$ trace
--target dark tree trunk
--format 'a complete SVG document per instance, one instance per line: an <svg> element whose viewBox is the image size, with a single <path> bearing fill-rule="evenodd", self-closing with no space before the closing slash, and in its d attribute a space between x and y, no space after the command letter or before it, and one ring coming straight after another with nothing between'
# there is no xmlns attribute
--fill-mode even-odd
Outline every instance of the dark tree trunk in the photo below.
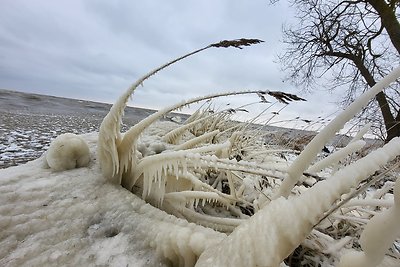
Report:
<svg viewBox="0 0 400 267"><path fill-rule="evenodd" d="M396 17L395 10L395 1L389 1L393 3L389 4L384 0L366 0L378 13L381 19L381 23L386 30L393 45L397 50L400 55L400 24Z"/></svg>
<svg viewBox="0 0 400 267"><path fill-rule="evenodd" d="M400 136L400 123L399 125L400 111L395 119L390 109L390 107L384 92L380 92L375 97L377 101L381 111L385 126L387 135L385 142L387 142L397 136ZM352 58L354 63L359 70L362 76L363 76L370 87L374 86L377 83L369 71L365 66L362 61L356 58Z"/></svg>

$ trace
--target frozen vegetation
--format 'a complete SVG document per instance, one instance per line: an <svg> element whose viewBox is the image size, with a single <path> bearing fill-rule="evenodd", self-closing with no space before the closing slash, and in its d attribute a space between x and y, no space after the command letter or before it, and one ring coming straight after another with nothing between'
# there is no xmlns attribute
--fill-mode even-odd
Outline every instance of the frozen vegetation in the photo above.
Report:
<svg viewBox="0 0 400 267"><path fill-rule="evenodd" d="M321 151L342 127L372 98L400 76L400 69L396 69L357 100L316 135L299 154L288 147L278 147L265 144L259 129L248 123L232 122L231 117L238 109L212 110L208 101L182 124L158 120L170 112L190 104L230 95L252 94L262 102L277 101L285 104L304 100L296 95L275 91L244 91L221 93L187 100L152 114L129 128L122 129L122 120L126 103L138 86L155 73L177 61L206 49L232 46L239 48L260 42L256 40L241 39L213 44L164 65L141 78L118 99L102 122L98 132L80 135L64 135L54 140L49 149L41 158L21 166L0 170L0 266L30 266L51 265L92 266L96 265L125 266L400 266L400 259L396 239L399 233L400 182L395 182L398 175L397 157L400 153L400 138L395 138L389 143L363 157L359 153L366 143L361 139L366 127L344 148L335 150L327 157L321 156Z"/></svg>

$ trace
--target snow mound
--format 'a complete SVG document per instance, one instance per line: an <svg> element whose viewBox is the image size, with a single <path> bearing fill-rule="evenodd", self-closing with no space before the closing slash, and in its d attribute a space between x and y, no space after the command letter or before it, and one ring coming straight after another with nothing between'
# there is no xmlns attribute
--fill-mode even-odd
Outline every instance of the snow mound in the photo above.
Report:
<svg viewBox="0 0 400 267"><path fill-rule="evenodd" d="M52 141L48 150L45 157L48 165L50 168L56 171L62 171L87 166L90 160L89 152L89 148L87 144L83 138L75 134L69 133L59 135L56 139Z"/></svg>

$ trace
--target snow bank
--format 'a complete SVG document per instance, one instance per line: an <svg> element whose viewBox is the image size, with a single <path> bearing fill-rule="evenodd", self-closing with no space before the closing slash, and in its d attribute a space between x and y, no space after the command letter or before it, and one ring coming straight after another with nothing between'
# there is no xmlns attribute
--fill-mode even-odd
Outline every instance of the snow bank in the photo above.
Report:
<svg viewBox="0 0 400 267"><path fill-rule="evenodd" d="M87 167L60 172L42 168L40 159L28 163L24 165L0 170L0 230L0 266L92 266L96 265L119 266L169 266L171 260L189 264L208 246L222 239L223 235L177 218L151 206L135 195L119 186L108 183L102 177L94 152L97 141L97 133L84 136L89 145L92 160ZM186 259L179 259L179 255L186 255Z"/></svg>

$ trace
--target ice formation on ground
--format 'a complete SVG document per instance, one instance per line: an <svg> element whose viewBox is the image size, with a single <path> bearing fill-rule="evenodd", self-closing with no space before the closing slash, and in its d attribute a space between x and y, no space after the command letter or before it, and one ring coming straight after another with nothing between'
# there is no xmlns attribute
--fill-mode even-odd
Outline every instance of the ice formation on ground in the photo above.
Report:
<svg viewBox="0 0 400 267"><path fill-rule="evenodd" d="M87 144L83 138L75 134L70 133L66 133L60 135L52 141L48 150L45 154L45 162L52 170L57 171L62 171L71 169L75 168L86 167L90 160L90 155L89 148Z"/></svg>
<svg viewBox="0 0 400 267"><path fill-rule="evenodd" d="M178 262L181 255L178 251L192 251L192 263L205 248L222 239L225 235L177 218L151 206L136 196L121 187L108 183L102 176L95 155L98 134L89 134L82 136L90 145L91 156L94 160L90 162L88 167L59 172L42 168L42 158L23 165L0 170L0 266L105 266L170 266L171 261Z"/></svg>

